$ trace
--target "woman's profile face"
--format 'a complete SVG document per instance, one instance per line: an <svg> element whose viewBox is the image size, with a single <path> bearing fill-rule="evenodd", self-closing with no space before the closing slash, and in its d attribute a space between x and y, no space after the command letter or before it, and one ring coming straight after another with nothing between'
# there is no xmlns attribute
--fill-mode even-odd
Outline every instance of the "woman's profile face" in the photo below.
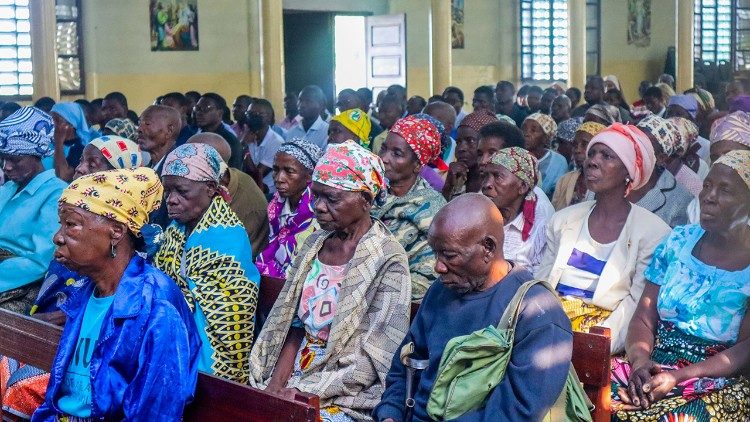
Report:
<svg viewBox="0 0 750 422"><path fill-rule="evenodd" d="M735 170L722 164L717 164L712 167L703 184L703 188L699 194L700 208L700 224L707 231L719 232L728 230L738 225L746 225L750 214L750 189Z"/></svg>
<svg viewBox="0 0 750 422"><path fill-rule="evenodd" d="M110 259L114 222L85 210L68 204L62 204L58 209L60 228L53 237L53 241L56 246L54 254L55 260L74 271L84 275L89 275L89 271L93 268L99 268Z"/></svg>
<svg viewBox="0 0 750 422"><path fill-rule="evenodd" d="M75 178L97 172L105 171L114 169L98 148L90 144L84 148L79 165L76 167L74 176Z"/></svg>
<svg viewBox="0 0 750 422"><path fill-rule="evenodd" d="M314 182L311 189L314 196L314 212L317 220L321 228L328 231L342 231L362 220L365 216L369 216L371 205L366 199L362 192L355 192L340 190L318 182Z"/></svg>
<svg viewBox="0 0 750 422"><path fill-rule="evenodd" d="M190 180L180 176L164 176L162 180L164 188L164 199L166 203L169 218L177 221L178 223L186 225L193 225L197 223L209 207L217 191L217 184L210 182L199 182Z"/></svg>
<svg viewBox="0 0 750 422"><path fill-rule="evenodd" d="M392 132L387 135L386 139L381 148L379 155L383 161L386 177L391 182L400 182L412 178L416 178L422 166L421 166L415 153L403 137L398 134Z"/></svg>

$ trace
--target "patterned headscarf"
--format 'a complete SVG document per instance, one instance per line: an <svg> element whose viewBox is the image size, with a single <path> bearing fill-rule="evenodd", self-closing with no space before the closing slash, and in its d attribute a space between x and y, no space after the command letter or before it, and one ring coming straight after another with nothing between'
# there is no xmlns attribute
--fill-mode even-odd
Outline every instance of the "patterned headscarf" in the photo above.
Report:
<svg viewBox="0 0 750 422"><path fill-rule="evenodd" d="M485 126L488 124L498 121L497 117L492 113L487 110L483 109L481 110L475 111L465 116L461 121L459 127L465 126L470 128L478 132Z"/></svg>
<svg viewBox="0 0 750 422"><path fill-rule="evenodd" d="M23 107L12 114L0 123L0 153L17 156L34 156L42 158L51 156L54 152L53 140L54 128L51 116L36 107Z"/></svg>
<svg viewBox="0 0 750 422"><path fill-rule="evenodd" d="M607 122L608 126L616 122L622 122L622 120L619 109L617 107L607 104L597 104L592 106L586 111L586 115L592 115L597 117Z"/></svg>
<svg viewBox="0 0 750 422"><path fill-rule="evenodd" d="M676 126L670 121L652 114L649 114L638 123L637 127L650 134L656 139L665 154L671 157L678 151L681 146L680 132Z"/></svg>
<svg viewBox="0 0 750 422"><path fill-rule="evenodd" d="M167 155L162 172L162 176L179 176L193 181L204 182L211 181L219 183L222 175L221 168L222 159L216 150L207 144L189 143L180 146Z"/></svg>
<svg viewBox="0 0 750 422"><path fill-rule="evenodd" d="M335 116L330 120L339 122L350 131L357 136L361 144L366 147L369 145L369 137L371 129L371 124L369 116L364 112L357 108L354 109L346 110Z"/></svg>
<svg viewBox="0 0 750 422"><path fill-rule="evenodd" d="M98 149L107 160L115 169L136 168L143 165L142 156L139 146L129 139L118 136L102 136L91 141L90 145L92 145Z"/></svg>
<svg viewBox="0 0 750 422"><path fill-rule="evenodd" d="M353 141L347 141L343 143L330 145L316 166L313 173L313 181L344 191L369 192L375 200L376 204L380 205L384 203L386 195L386 183L384 166L380 158Z"/></svg>
<svg viewBox="0 0 750 422"><path fill-rule="evenodd" d="M648 136L635 126L615 123L592 138L587 147L587 154L595 144L600 143L607 146L614 151L628 170L630 181L625 193L626 197L632 190L637 190L646 184L654 171L656 159L653 146Z"/></svg>
<svg viewBox="0 0 750 422"><path fill-rule="evenodd" d="M423 165L431 163L439 156L441 149L441 135L437 128L428 120L414 115L397 120L390 130L391 133L395 133L403 138L415 153L419 162Z"/></svg>
<svg viewBox="0 0 750 422"><path fill-rule="evenodd" d="M668 105L676 105L681 107L684 109L694 118L697 116L698 106L699 108L698 102L694 96L687 94L683 95L675 95L670 98Z"/></svg>
<svg viewBox="0 0 750 422"><path fill-rule="evenodd" d="M98 132L90 127L85 117L84 111L80 104L73 102L64 102L62 103L57 103L52 107L51 112L58 114L72 126L76 130L76 135L81 141L83 145L87 145L90 141L98 135Z"/></svg>
<svg viewBox="0 0 750 422"><path fill-rule="evenodd" d="M595 136L602 131L608 127L598 122L594 122L588 121L590 122L585 122L581 124L581 125L577 130L577 132L580 131L591 134L593 136Z"/></svg>
<svg viewBox="0 0 750 422"><path fill-rule="evenodd" d="M311 172L313 171L317 163L323 155L323 151L316 145L306 139L298 138L293 138L284 142L279 148L277 154L282 152L291 156L297 160L300 164Z"/></svg>
<svg viewBox="0 0 750 422"><path fill-rule="evenodd" d="M746 150L732 150L722 156L714 162L712 166L718 164L723 164L735 170L745 183L750 190L750 151Z"/></svg>
<svg viewBox="0 0 750 422"><path fill-rule="evenodd" d="M557 129L557 124L551 116L537 112L532 114L528 116L525 120L532 120L538 123L549 140L553 140L556 135Z"/></svg>
<svg viewBox="0 0 750 422"><path fill-rule="evenodd" d="M141 228L148 222L149 214L159 208L163 194L163 187L157 175L152 169L144 167L133 169L120 169L94 173L80 177L72 182L62 193L59 203L72 205L125 224L134 235L140 235Z"/></svg>
<svg viewBox="0 0 750 422"><path fill-rule="evenodd" d="M522 240L526 241L529 237L535 220L536 196L533 191L534 186L537 184L539 177L537 169L537 160L525 149L518 147L513 147L509 148L504 148L492 155L490 162L505 168L526 184L529 190L524 200L522 211L524 222L522 233Z"/></svg>
<svg viewBox="0 0 750 422"><path fill-rule="evenodd" d="M713 123L710 134L710 141L713 143L725 140L736 142L750 147L750 114L738 111L718 119Z"/></svg>
<svg viewBox="0 0 750 422"><path fill-rule="evenodd" d="M574 118L565 120L558 125L556 137L564 141L569 142L574 142L575 134L579 129L582 124L580 119Z"/></svg>
<svg viewBox="0 0 750 422"><path fill-rule="evenodd" d="M130 119L113 118L106 123L105 128L111 130L115 135L132 140L133 141L137 141L138 135L137 128L134 124Z"/></svg>
<svg viewBox="0 0 750 422"><path fill-rule="evenodd" d="M715 100L710 92L700 88L695 91L697 92L690 93L697 101L701 109L706 112L711 111L715 108Z"/></svg>
<svg viewBox="0 0 750 422"><path fill-rule="evenodd" d="M672 122L678 130L680 135L680 142L678 147L675 152L679 156L684 155L687 151L697 140L699 136L699 128L695 123L688 119L681 117L672 117L667 120Z"/></svg>
<svg viewBox="0 0 750 422"><path fill-rule="evenodd" d="M729 107L729 112L741 111L746 112L750 112L750 95L739 95L733 100Z"/></svg>

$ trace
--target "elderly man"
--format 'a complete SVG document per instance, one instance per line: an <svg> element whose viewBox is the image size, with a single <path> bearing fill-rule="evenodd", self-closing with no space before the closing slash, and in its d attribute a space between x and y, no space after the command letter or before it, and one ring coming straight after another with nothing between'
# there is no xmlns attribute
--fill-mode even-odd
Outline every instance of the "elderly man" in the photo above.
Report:
<svg viewBox="0 0 750 422"><path fill-rule="evenodd" d="M251 176L237 169L228 167L222 176L221 183L227 190L231 198L230 207L237 215L244 226L251 243L254 258L264 249L268 242L270 229L267 210L267 202L263 193ZM225 163L231 158L231 148L224 138L214 133L202 133L192 136L187 143L202 143L213 147L219 154Z"/></svg>
<svg viewBox="0 0 750 422"><path fill-rule="evenodd" d="M532 279L532 275L524 268L503 259L503 217L489 199L479 194L464 194L446 205L435 217L429 231L429 243L436 255L435 269L440 278L429 289L402 345L413 342L415 347L411 359L429 359L429 365L418 377L413 396L415 402L412 421L430 421L426 408L446 345L451 338L466 335L489 326L496 326L515 293L523 283ZM521 304L515 332L512 354L504 377L488 396L485 404L455 419L463 421L539 421L554 403L563 389L570 366L572 347L571 325L554 294L539 284L529 290ZM405 410L406 370L397 352L386 380L386 389L373 414L375 421L403 421Z"/></svg>
<svg viewBox="0 0 750 422"><path fill-rule="evenodd" d="M572 104L570 99L567 95L563 94L555 98L552 103L550 111L550 114L557 124L559 124L563 121L567 120L571 118L571 110Z"/></svg>
<svg viewBox="0 0 750 422"><path fill-rule="evenodd" d="M159 175L163 166L163 159L176 145L176 141L182 127L180 113L177 109L167 106L155 105L147 107L139 118L140 122L138 129L138 135L137 142L142 151L147 152L150 157L149 165Z"/></svg>

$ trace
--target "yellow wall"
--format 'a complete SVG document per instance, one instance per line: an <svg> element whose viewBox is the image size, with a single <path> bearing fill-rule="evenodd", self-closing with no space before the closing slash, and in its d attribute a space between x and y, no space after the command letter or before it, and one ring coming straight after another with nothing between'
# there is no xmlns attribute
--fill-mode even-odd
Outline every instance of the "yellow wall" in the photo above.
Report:
<svg viewBox="0 0 750 422"><path fill-rule="evenodd" d="M638 47L627 44L627 0L602 0L601 11L601 31L602 35L601 46L601 75L613 74L617 76L622 85L626 99L631 103L638 98L637 90L639 83L643 80L656 81L658 77L663 71L669 46L676 46L676 5L675 0L652 0L651 31L651 42L649 47Z"/></svg>
<svg viewBox="0 0 750 422"><path fill-rule="evenodd" d="M128 97L130 108L139 113L160 94L175 90L183 92L194 89L200 92L214 91L224 96L231 102L235 96L241 93L260 95L259 42L250 43L252 39L259 40L257 25L249 25L248 22L257 21L257 0L221 0L201 1L198 8L200 29L199 36L200 50L193 52L151 52L150 47L149 20L149 0L84 0L85 66L88 98L100 97L115 89L121 91Z"/></svg>

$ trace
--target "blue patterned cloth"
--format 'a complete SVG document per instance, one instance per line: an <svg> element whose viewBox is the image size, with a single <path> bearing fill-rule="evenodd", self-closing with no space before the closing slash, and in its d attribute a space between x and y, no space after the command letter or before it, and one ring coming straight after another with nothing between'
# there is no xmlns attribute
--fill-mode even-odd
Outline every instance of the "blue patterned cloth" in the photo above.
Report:
<svg viewBox="0 0 750 422"><path fill-rule="evenodd" d="M52 260L49 266L37 299L31 310L30 314L55 312L60 310L60 306L77 293L82 287L86 287L90 282L89 277L82 276L54 260Z"/></svg>
<svg viewBox="0 0 750 422"><path fill-rule="evenodd" d="M52 107L51 112L58 114L72 126L76 130L76 135L85 147L90 141L99 136L99 132L89 126L82 108L80 104L73 102L65 102L61 103L57 103Z"/></svg>
<svg viewBox="0 0 750 422"><path fill-rule="evenodd" d="M54 151L53 140L54 127L51 116L36 107L23 107L12 114L0 123L0 153L18 156L29 155L27 156L47 157L52 155Z"/></svg>
<svg viewBox="0 0 750 422"><path fill-rule="evenodd" d="M660 286L657 307L661 319L673 323L680 329L691 335L709 340L723 342L736 342L742 319L745 315L750 294L750 267L737 271L726 271L703 263L692 255L692 250L705 232L700 225L677 226L666 239L655 249L652 261L644 274L647 279Z"/></svg>

